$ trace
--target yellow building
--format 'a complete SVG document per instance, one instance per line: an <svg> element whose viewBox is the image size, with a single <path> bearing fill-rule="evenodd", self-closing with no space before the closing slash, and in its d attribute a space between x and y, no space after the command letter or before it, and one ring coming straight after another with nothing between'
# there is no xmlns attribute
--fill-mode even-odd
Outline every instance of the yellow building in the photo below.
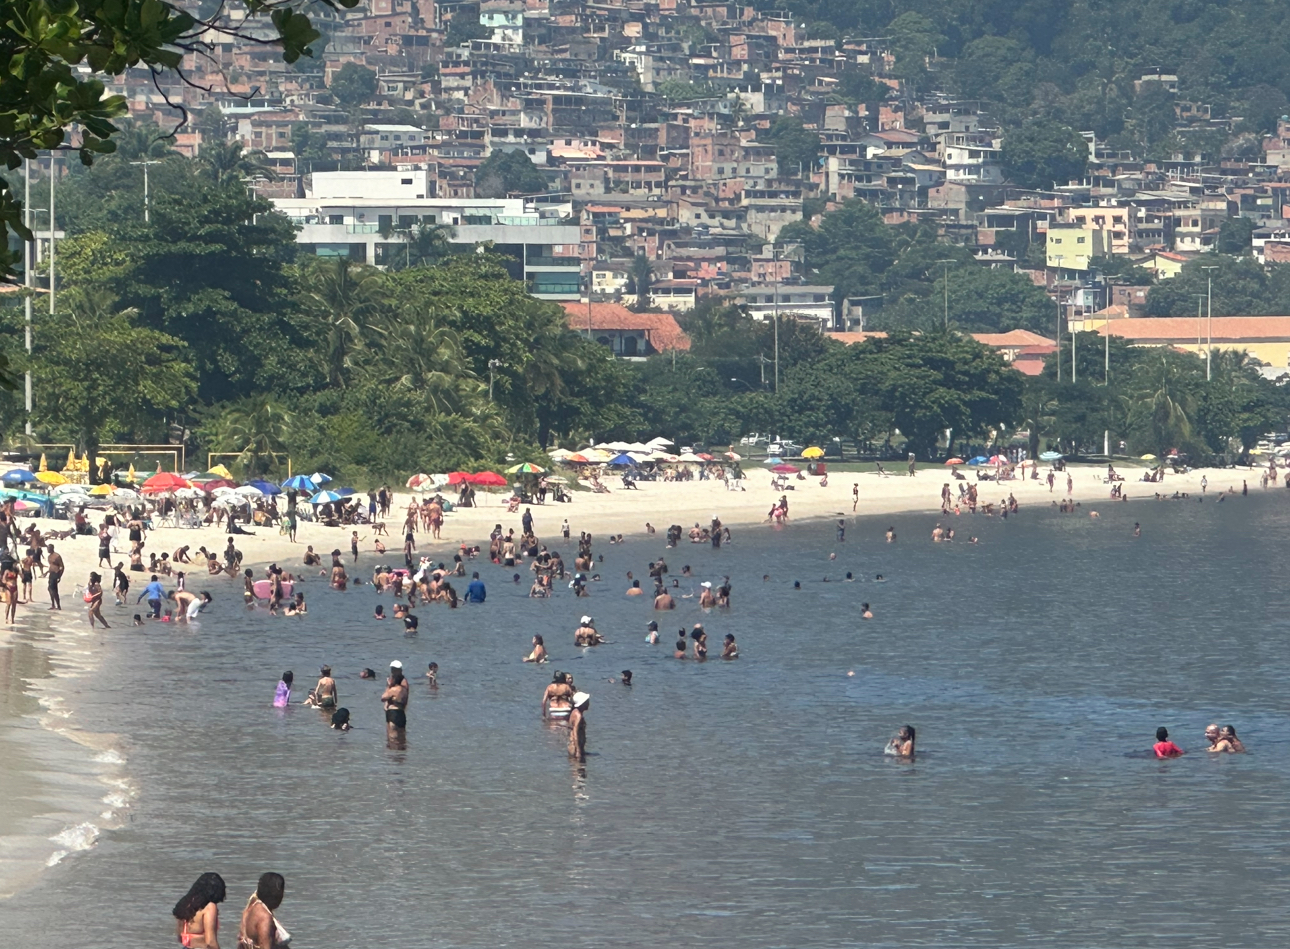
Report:
<svg viewBox="0 0 1290 949"><path fill-rule="evenodd" d="M1086 271L1090 269L1090 262L1094 257L1107 256L1110 244L1108 231L1102 228L1069 224L1053 223L1048 226L1046 243L1047 265L1052 268L1071 271Z"/></svg>

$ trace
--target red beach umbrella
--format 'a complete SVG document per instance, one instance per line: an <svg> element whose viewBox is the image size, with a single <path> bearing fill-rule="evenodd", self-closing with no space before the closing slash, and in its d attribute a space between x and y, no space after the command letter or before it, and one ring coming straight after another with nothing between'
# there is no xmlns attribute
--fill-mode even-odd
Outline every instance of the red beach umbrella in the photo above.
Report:
<svg viewBox="0 0 1290 949"><path fill-rule="evenodd" d="M509 483L506 478L494 472L489 471L486 471L468 476L470 483L481 486L504 486Z"/></svg>
<svg viewBox="0 0 1290 949"><path fill-rule="evenodd" d="M140 489L143 493L158 494L183 488L192 487L190 482L174 473L168 472L159 472L146 480Z"/></svg>

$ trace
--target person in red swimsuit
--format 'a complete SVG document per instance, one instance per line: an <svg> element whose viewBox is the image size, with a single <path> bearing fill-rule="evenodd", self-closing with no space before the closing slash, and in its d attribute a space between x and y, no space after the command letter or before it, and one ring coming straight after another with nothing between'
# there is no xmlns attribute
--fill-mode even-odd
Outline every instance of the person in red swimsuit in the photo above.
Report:
<svg viewBox="0 0 1290 949"><path fill-rule="evenodd" d="M171 913L177 920L177 936L181 945L190 949L219 949L218 934L218 904L224 901L226 893L225 882L218 873L208 872L199 877L187 893L175 906Z"/></svg>
<svg viewBox="0 0 1290 949"><path fill-rule="evenodd" d="M1165 727L1159 727L1156 732L1156 742L1153 749L1158 758L1175 758L1186 753L1169 739L1168 732Z"/></svg>

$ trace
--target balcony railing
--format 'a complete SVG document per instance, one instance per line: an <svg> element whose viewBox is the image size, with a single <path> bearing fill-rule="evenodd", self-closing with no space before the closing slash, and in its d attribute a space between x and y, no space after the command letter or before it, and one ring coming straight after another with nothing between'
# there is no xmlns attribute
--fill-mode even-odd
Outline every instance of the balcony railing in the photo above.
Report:
<svg viewBox="0 0 1290 949"><path fill-rule="evenodd" d="M529 254L525 260L526 266L533 267L559 267L573 269L581 269L582 262L580 258L572 257L562 257L538 256Z"/></svg>

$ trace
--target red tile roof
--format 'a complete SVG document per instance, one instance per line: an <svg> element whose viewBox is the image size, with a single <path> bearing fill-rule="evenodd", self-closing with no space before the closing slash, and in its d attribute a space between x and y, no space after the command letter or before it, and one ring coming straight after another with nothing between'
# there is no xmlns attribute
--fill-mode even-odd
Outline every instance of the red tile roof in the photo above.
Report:
<svg viewBox="0 0 1290 949"><path fill-rule="evenodd" d="M590 318L593 335L598 330L643 331L650 345L659 352L672 350L689 351L690 341L681 329L674 316L669 313L637 313L618 303L592 303ZM586 331L588 323L588 304L580 301L568 301L561 303L566 312L569 328L576 331Z"/></svg>
<svg viewBox="0 0 1290 949"><path fill-rule="evenodd" d="M1149 317L1112 320L1097 329L1098 333L1106 334L1108 327L1111 334L1133 340L1163 344L1175 342L1187 343L1197 338L1198 322L1196 317ZM1260 317L1232 316L1212 318L1212 336L1215 341L1231 342L1236 341L1248 342L1261 340L1290 341L1290 316L1264 316ZM1207 338L1211 333L1208 320L1201 330Z"/></svg>
<svg viewBox="0 0 1290 949"><path fill-rule="evenodd" d="M1035 333L1022 329L1015 329L1006 333L987 333L971 334L976 341L993 348L1012 348L1048 345L1053 345L1053 340Z"/></svg>

